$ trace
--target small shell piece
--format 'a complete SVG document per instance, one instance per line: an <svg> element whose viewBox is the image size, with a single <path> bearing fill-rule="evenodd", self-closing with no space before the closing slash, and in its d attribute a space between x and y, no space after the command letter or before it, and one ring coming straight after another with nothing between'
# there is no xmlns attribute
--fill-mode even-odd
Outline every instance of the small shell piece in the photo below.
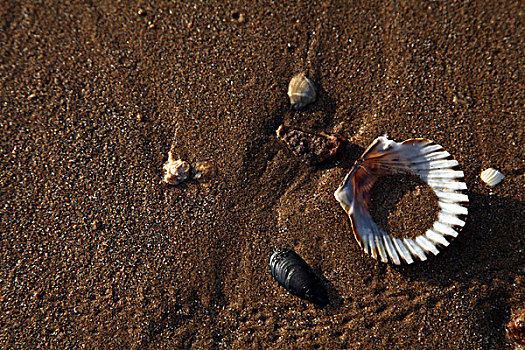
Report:
<svg viewBox="0 0 525 350"><path fill-rule="evenodd" d="M523 310L512 319L507 325L507 332L511 340L515 342L520 345L525 345L525 310Z"/></svg>
<svg viewBox="0 0 525 350"><path fill-rule="evenodd" d="M205 182L210 180L216 175L217 171L217 167L212 163L207 161L202 161L204 162L197 162L195 166L195 170L193 178L198 181Z"/></svg>
<svg viewBox="0 0 525 350"><path fill-rule="evenodd" d="M316 96L316 90L314 85L312 81L308 78L304 72L293 77L290 82L288 88L288 95L290 99L291 106L295 109L299 109L303 108L307 105L315 100Z"/></svg>
<svg viewBox="0 0 525 350"><path fill-rule="evenodd" d="M422 261L427 259L426 253L439 254L438 246L448 246L449 242L446 237L457 237L459 228L464 226L468 208L467 187L463 179L464 175L463 171L457 170L458 162L439 145L424 139L411 139L400 143L390 140L386 137L379 137L370 145L356 162L335 193L335 197L350 217L355 238L367 254L386 263L390 261L397 265L403 263L412 264L415 258ZM371 191L380 175L407 174L417 175L432 188L439 199L439 211L437 220L427 232L413 239L391 237L374 222L369 211Z"/></svg>
<svg viewBox="0 0 525 350"><path fill-rule="evenodd" d="M335 155L344 141L342 138L336 136L323 134L317 134L304 131L283 125L281 125L276 132L277 136L296 156L310 165L318 164Z"/></svg>
<svg viewBox="0 0 525 350"><path fill-rule="evenodd" d="M500 172L498 170L491 168L487 168L489 169L484 170L480 175L481 180L487 184L492 187L498 184L504 179L504 175Z"/></svg>
<svg viewBox="0 0 525 350"><path fill-rule="evenodd" d="M171 151L169 155L168 161L164 165L165 174L164 177L164 181L169 184L173 185L177 185L183 182L189 177L190 173L190 165L185 161L179 159L177 160L173 159Z"/></svg>
<svg viewBox="0 0 525 350"><path fill-rule="evenodd" d="M292 294L321 306L328 305L328 298L325 288L312 269L301 257L292 250L286 249L281 249L274 252L270 259L269 263L272 276L276 279L278 283Z"/></svg>

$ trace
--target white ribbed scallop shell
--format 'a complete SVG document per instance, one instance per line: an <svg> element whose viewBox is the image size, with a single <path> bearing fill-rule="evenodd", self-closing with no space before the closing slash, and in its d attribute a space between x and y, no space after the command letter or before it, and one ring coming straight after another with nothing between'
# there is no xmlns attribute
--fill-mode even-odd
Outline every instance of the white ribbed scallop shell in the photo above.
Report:
<svg viewBox="0 0 525 350"><path fill-rule="evenodd" d="M397 265L403 263L412 264L415 257L422 261L426 260L429 252L435 255L439 253L438 246L449 246L446 236L455 237L459 234L457 229L463 227L468 210L467 186L463 178L465 173L455 169L459 164L439 145L425 139L410 139L400 143L390 140L386 137L379 137L369 146L355 164L335 193L336 198L350 217L355 238L367 254L386 263L390 261ZM431 229L414 239L400 239L388 236L373 220L369 212L370 191L380 175L404 173L417 175L433 189L439 199L440 210L437 220Z"/></svg>
<svg viewBox="0 0 525 350"><path fill-rule="evenodd" d="M492 187L498 184L503 180L505 176L500 172L498 170L491 168L487 168L489 169L484 170L480 175L481 180L485 182L487 184Z"/></svg>

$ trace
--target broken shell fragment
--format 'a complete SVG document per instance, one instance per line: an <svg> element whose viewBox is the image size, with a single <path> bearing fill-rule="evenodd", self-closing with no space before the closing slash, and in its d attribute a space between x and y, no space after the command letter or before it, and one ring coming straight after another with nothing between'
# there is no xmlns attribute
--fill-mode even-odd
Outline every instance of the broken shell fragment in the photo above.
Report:
<svg viewBox="0 0 525 350"><path fill-rule="evenodd" d="M491 168L487 168L489 169L484 170L480 175L481 180L487 184L492 187L498 184L503 180L505 176L500 172L498 170Z"/></svg>
<svg viewBox="0 0 525 350"><path fill-rule="evenodd" d="M217 170L216 166L212 163L207 161L202 161L204 162L197 162L195 166L195 171L193 177L194 179L199 181L204 182L208 181L216 175L217 171Z"/></svg>
<svg viewBox="0 0 525 350"><path fill-rule="evenodd" d="M525 345L525 310L524 310L512 318L512 319L507 325L507 332L511 340L515 342L520 345Z"/></svg>
<svg viewBox="0 0 525 350"><path fill-rule="evenodd" d="M164 180L167 183L173 185L177 185L183 182L189 177L190 173L190 165L185 161L178 159L179 160L174 160L170 151L168 160L163 167L165 171Z"/></svg>
<svg viewBox="0 0 525 350"><path fill-rule="evenodd" d="M326 291L323 285L310 266L296 253L292 250L286 249L282 249L274 252L270 259L269 263L272 275L280 285L294 295L319 305L324 306L328 304L328 299Z"/></svg>
<svg viewBox="0 0 525 350"><path fill-rule="evenodd" d="M314 85L312 81L308 78L304 72L297 75L292 78L289 84L287 93L290 99L290 103L294 109L299 109L303 108L307 105L315 100L316 96L316 90Z"/></svg>
<svg viewBox="0 0 525 350"><path fill-rule="evenodd" d="M344 139L336 136L323 134L316 134L304 131L283 125L281 125L276 132L278 138L299 158L308 164L313 165L320 163L335 155L340 147L344 143Z"/></svg>
<svg viewBox="0 0 525 350"><path fill-rule="evenodd" d="M386 137L379 137L370 145L356 162L335 193L335 197L349 216L355 238L367 254L386 263L390 261L397 265L403 263L412 264L415 258L425 261L428 253L439 254L438 246L449 246L448 237L457 237L459 228L464 226L468 211L467 207L468 203L467 188L463 171L457 170L458 162L438 144L425 139L410 139L400 143L390 140ZM382 230L372 219L369 209L372 188L381 175L410 174L418 176L431 187L439 199L439 211L437 219L431 228L414 239L392 237Z"/></svg>

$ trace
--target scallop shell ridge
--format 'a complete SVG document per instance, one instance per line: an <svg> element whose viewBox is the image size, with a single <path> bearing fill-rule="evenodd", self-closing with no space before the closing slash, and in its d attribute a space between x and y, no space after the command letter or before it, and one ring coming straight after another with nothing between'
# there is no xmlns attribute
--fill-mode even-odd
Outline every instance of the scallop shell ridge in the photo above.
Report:
<svg viewBox="0 0 525 350"><path fill-rule="evenodd" d="M481 180L490 186L494 186L498 184L503 180L505 176L500 172L497 170L493 168L489 168L485 170L480 174L480 176Z"/></svg>
<svg viewBox="0 0 525 350"><path fill-rule="evenodd" d="M370 145L356 162L334 195L350 218L353 231L356 239L365 252L374 258L386 263L390 261L397 265L404 263L410 264L416 260L425 261L429 253L437 255L441 247L450 245L449 239L457 236L459 231L465 224L465 219L468 213L468 203L467 188L462 171L457 169L459 163L438 144L426 139L410 139L400 143L390 140L386 137L379 137ZM374 222L369 211L370 191L380 175L391 175L400 173L417 175L433 189L439 199L439 208L438 219L427 232L413 239L391 237Z"/></svg>

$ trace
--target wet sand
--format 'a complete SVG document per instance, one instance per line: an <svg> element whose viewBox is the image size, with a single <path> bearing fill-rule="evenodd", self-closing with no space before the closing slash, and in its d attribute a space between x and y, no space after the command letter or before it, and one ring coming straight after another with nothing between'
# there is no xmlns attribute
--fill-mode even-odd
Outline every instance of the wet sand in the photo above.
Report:
<svg viewBox="0 0 525 350"><path fill-rule="evenodd" d="M304 2L285 4L248 2L197 4L182 2L99 2L5 1L0 3L0 149L2 154L0 243L0 348L112 348L116 349L243 348L512 349L503 327L525 304L525 222L523 32L525 3L405 1ZM363 149L376 137L385 134L397 141L415 137L430 138L451 153L464 171L470 199L468 222L456 240L438 255L423 263L399 267L377 262L361 251L353 236L348 218L332 194ZM321 310L287 293L270 277L268 260L275 246L292 248L322 275L329 292L330 304ZM302 163L275 138L275 131L282 123L342 136L351 142L334 160L314 167ZM188 182L173 188L161 182L168 151L192 164L208 161L217 165L218 173L207 183ZM291 111L286 93L290 77L301 71L307 71L319 89L317 101L299 113ZM491 189L480 181L479 173L491 166L507 175L501 184Z"/></svg>

